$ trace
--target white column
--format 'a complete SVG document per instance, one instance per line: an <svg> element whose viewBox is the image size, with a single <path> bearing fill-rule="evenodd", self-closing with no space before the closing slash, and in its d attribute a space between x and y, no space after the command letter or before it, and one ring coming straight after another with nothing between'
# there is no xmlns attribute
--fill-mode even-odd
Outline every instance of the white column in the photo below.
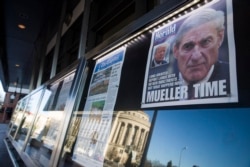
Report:
<svg viewBox="0 0 250 167"><path fill-rule="evenodd" d="M111 142L114 143L115 143L115 142L117 138L117 136L121 126L121 122L118 122L118 126L117 124L113 125L113 128L115 128L115 130L114 134L111 134L112 138Z"/></svg>
<svg viewBox="0 0 250 167"><path fill-rule="evenodd" d="M120 145L122 145L123 140L126 133L126 128L127 126L126 125L128 124L124 123L124 126L122 126L121 132L119 136L118 143Z"/></svg>
<svg viewBox="0 0 250 167"><path fill-rule="evenodd" d="M133 131L133 127L132 124L128 124L128 132L126 138L125 145L131 145Z"/></svg>
<svg viewBox="0 0 250 167"><path fill-rule="evenodd" d="M137 149L140 141L141 133L141 131L143 129L141 129L138 127L136 140L134 144L135 144L135 145Z"/></svg>
<svg viewBox="0 0 250 167"><path fill-rule="evenodd" d="M124 122L121 122L121 125L118 131L117 138L116 136L115 143L118 144L120 143L120 139L123 133L124 128L125 124Z"/></svg>
<svg viewBox="0 0 250 167"><path fill-rule="evenodd" d="M133 140L131 144L135 145L135 147L138 140L137 137L138 139L138 130L139 128L140 127L136 126L134 128L134 133L133 137L134 135Z"/></svg>
<svg viewBox="0 0 250 167"><path fill-rule="evenodd" d="M124 127L121 135L121 138L119 138L119 144L122 145L123 145L124 138L127 137L125 135L127 131L127 125L128 124L124 123Z"/></svg>

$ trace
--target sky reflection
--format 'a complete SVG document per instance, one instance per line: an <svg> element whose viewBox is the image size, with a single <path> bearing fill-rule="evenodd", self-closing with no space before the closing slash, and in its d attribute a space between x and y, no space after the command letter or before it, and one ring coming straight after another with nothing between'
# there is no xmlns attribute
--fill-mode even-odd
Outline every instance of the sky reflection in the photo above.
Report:
<svg viewBox="0 0 250 167"><path fill-rule="evenodd" d="M187 146L187 149L182 152L181 165L183 167L192 167L193 165L197 165L201 167L234 167L238 166L243 167L250 167L250 124L249 120L250 114L250 109L240 109L237 108L233 109L216 109L182 110L159 111L148 152L147 159L153 161L158 160L165 166L170 159L174 165L178 166L180 157L180 153L183 147Z"/></svg>

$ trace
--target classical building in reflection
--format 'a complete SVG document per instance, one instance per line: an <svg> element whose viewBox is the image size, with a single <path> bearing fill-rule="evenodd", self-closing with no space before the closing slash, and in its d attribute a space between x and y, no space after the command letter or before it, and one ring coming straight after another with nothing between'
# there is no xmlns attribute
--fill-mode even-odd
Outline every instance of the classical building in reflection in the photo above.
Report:
<svg viewBox="0 0 250 167"><path fill-rule="evenodd" d="M151 124L149 118L149 117L145 112L141 111L118 111L114 113L112 123L109 140L108 139L108 144L107 151L105 157L106 161L114 161L123 164L127 161L128 157L128 156L132 156L132 162L136 164L139 164L141 160L145 147L149 132Z"/></svg>

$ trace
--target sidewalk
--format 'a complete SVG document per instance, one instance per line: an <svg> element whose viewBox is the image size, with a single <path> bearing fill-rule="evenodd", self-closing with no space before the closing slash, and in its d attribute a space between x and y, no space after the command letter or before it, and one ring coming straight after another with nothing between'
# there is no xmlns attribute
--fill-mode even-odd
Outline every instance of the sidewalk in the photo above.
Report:
<svg viewBox="0 0 250 167"><path fill-rule="evenodd" d="M4 142L4 140L6 136L6 132L8 124L6 124L0 123L0 166L3 167L14 167L13 163L12 162L8 152L6 146Z"/></svg>

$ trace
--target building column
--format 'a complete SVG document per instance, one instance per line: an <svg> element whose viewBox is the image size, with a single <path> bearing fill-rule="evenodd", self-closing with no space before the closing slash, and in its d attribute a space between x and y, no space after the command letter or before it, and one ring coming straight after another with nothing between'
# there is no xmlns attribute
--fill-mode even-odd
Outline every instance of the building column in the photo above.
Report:
<svg viewBox="0 0 250 167"><path fill-rule="evenodd" d="M137 149L138 150L140 151L142 147L145 134L145 129L141 129L141 135L140 135Z"/></svg>
<svg viewBox="0 0 250 167"><path fill-rule="evenodd" d="M132 124L128 124L128 129L126 137L125 145L131 145L132 141L132 137L134 132L133 127L133 125Z"/></svg>
<svg viewBox="0 0 250 167"><path fill-rule="evenodd" d="M139 128L140 127L136 126L134 128L134 133L132 141L131 145L132 144L133 145L137 145L136 144L138 140L138 132Z"/></svg>
<svg viewBox="0 0 250 167"><path fill-rule="evenodd" d="M112 135L112 138L111 143L115 143L115 142L117 139L119 132L119 131L121 127L121 122L118 122L118 126L116 128L114 125L115 130L114 134L110 134Z"/></svg>
<svg viewBox="0 0 250 167"><path fill-rule="evenodd" d="M138 146L140 141L141 131L141 130L138 126L138 128L135 141L134 145L135 145L137 149Z"/></svg>
<svg viewBox="0 0 250 167"><path fill-rule="evenodd" d="M142 147L140 151L143 152L144 148L145 150L146 143L148 136L149 132L147 132L149 131L145 132L144 139L142 145Z"/></svg>
<svg viewBox="0 0 250 167"><path fill-rule="evenodd" d="M123 127L122 125L121 134L119 135L118 144L121 145L123 144L123 140L126 132L126 125L127 125L125 122Z"/></svg>

